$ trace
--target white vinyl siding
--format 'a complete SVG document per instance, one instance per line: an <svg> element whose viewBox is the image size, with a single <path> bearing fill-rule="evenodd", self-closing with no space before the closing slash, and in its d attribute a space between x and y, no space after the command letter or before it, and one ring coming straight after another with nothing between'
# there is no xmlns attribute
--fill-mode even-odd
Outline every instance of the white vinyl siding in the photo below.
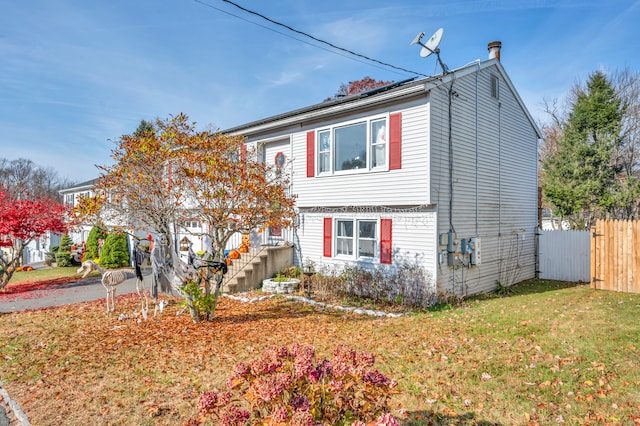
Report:
<svg viewBox="0 0 640 426"><path fill-rule="evenodd" d="M329 130L326 125L315 128L307 128L292 134L293 181L292 192L297 195L296 205L301 208L326 205L337 206L378 205L394 206L421 205L430 204L429 193L429 107L427 103L409 108L393 111L402 113L402 168L397 170L389 170L388 158L389 154L388 139L379 148L384 150L385 167L371 167L368 171L346 170L331 174L320 173L311 179L306 177L306 131L315 131L315 156L316 172L320 163L318 147L322 144L322 132ZM345 123L337 120L331 123L332 128ZM385 124L385 138L388 138L388 120ZM375 128L376 120L369 120L371 129ZM379 112L373 112L371 117L380 117Z"/></svg>
<svg viewBox="0 0 640 426"><path fill-rule="evenodd" d="M339 272L347 265L366 265L387 268L391 271L406 265L422 267L433 280L434 290L437 271L437 248L435 244L436 236L437 213L433 208L423 212L407 213L370 212L364 213L347 212L343 213L315 213L301 212L297 234L299 244L295 254L295 263L301 265L309 261L313 261L317 271L332 272ZM336 249L337 222L344 220L349 222L356 221L376 223L376 256L362 263L363 257L359 263L356 259L345 259L338 256L328 258L323 256L324 218L328 217L333 220L333 234L334 254ZM391 265L379 264L380 230L380 220L385 218L392 219L393 224L392 233L392 244L393 260ZM360 241L367 241L364 237Z"/></svg>
<svg viewBox="0 0 640 426"><path fill-rule="evenodd" d="M495 290L497 280L506 285L532 277L535 273L535 234L537 226L537 138L534 130L503 77L495 66L480 71L478 78L478 107L476 112L476 74L472 73L455 81L453 88L459 96L453 98L452 112L453 116L453 173L452 224L458 239L480 237L482 244L482 264L468 268L450 267L444 262L439 268L439 279L444 290L460 294L473 294ZM446 233L449 229L449 171L447 166L449 157L448 140L448 94L444 87L432 90L433 102L432 128L432 164L441 166L432 168L431 178L433 202L438 205L438 233ZM500 89L499 100L492 96L492 79L497 76L501 79L497 84ZM439 246L440 252L446 251L446 246Z"/></svg>

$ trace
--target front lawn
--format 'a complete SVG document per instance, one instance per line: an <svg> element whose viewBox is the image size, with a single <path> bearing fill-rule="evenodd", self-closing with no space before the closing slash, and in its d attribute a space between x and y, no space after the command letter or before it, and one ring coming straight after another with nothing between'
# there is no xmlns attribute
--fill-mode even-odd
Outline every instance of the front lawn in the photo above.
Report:
<svg viewBox="0 0 640 426"><path fill-rule="evenodd" d="M119 313L130 314L138 305L137 295L119 296L117 314L105 314L103 301L39 311L0 315L0 380L24 410L32 424L175 425L194 415L198 393L204 390L223 388L235 363L257 357L267 347L298 342L315 346L318 356L329 357L336 346L344 343L357 350L376 354L376 367L399 382L400 394L394 398L395 413L406 425L453 424L473 425L552 424L634 424L640 411L640 327L636 324L640 308L640 295L595 291L586 286L544 285L542 293L531 290L540 284L528 283L520 287L522 295L471 301L451 309L392 318L370 317L313 307L279 297L253 304L222 298L214 323L193 324L187 314L176 316L181 307L173 303L157 319L139 323L135 318L118 320Z"/></svg>
<svg viewBox="0 0 640 426"><path fill-rule="evenodd" d="M22 271L14 273L8 285L12 285L24 283L30 283L46 281L62 278L77 276L76 272L79 267L45 267L43 268L35 269L31 271Z"/></svg>

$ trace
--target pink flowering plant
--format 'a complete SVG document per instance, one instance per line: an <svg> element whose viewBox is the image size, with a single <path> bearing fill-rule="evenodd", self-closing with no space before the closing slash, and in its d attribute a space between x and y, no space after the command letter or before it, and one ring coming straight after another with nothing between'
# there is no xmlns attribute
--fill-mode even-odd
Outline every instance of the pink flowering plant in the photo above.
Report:
<svg viewBox="0 0 640 426"><path fill-rule="evenodd" d="M324 359L316 363L314 347L294 344L289 347L273 347L267 350L258 358L248 363L239 363L234 367L233 374L226 383L228 390L224 391L215 390L201 393L197 405L198 417L187 420L183 425L198 425L210 420L213 424L227 426L250 425L254 424L308 426L335 425L365 425L388 426L398 425L397 420L388 412L391 395L396 394L397 382L387 377L374 368L375 356L367 352L358 353L343 344L334 350L332 360Z"/></svg>

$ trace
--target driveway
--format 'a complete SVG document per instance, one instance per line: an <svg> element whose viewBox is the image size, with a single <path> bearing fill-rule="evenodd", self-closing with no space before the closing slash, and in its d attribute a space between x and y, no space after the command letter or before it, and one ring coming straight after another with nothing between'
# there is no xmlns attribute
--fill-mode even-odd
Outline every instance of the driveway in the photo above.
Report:
<svg viewBox="0 0 640 426"><path fill-rule="evenodd" d="M19 293L5 294L0 293L0 312L14 312L56 306L66 305L102 299L106 299L106 291L100 281L100 277L91 277L86 279L70 282L65 284L53 285L48 287ZM129 279L117 287L116 296L129 293L136 291L135 284L135 279ZM145 276L145 286L149 290L151 280L150 276Z"/></svg>

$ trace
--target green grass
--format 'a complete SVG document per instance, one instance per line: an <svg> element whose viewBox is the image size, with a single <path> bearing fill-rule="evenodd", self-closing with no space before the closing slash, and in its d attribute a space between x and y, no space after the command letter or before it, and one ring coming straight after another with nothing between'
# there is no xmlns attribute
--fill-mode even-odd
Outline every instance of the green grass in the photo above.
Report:
<svg viewBox="0 0 640 426"><path fill-rule="evenodd" d="M403 418L402 425L465 425L592 424L633 425L640 410L640 295L598 291L582 286L549 281L531 281L512 287L509 296L485 295L444 310L410 314L399 318L375 318L320 309L279 298L253 304L221 299L215 322L193 325L187 315L176 316L178 304L170 305L160 317L147 322L117 321L118 313L129 313L139 305L135 295L119 298L117 314L105 315L102 301L41 311L0 316L0 366L0 376L7 389L21 404L33 424L57 422L61 424L177 424L194 414L198 392L223 387L235 363L254 358L267 347L297 342L314 345L319 357L329 357L338 343L376 354L376 368L398 381L400 393L394 401L395 414Z"/></svg>
<svg viewBox="0 0 640 426"><path fill-rule="evenodd" d="M25 282L35 282L44 281L57 278L66 277L70 277L75 275L78 267L74 267L47 267L30 271L15 272L8 284L17 284Z"/></svg>

